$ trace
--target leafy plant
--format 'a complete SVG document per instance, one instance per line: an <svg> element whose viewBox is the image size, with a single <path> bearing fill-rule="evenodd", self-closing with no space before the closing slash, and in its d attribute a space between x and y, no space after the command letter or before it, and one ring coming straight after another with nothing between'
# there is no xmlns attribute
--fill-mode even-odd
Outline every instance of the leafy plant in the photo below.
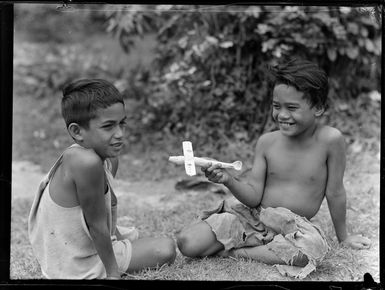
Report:
<svg viewBox="0 0 385 290"><path fill-rule="evenodd" d="M127 53L134 44L133 37L155 32L158 43L155 50L155 60L149 71L143 71L128 90L140 91L140 110L136 110L141 116L141 130L153 131L192 140L198 147L212 144L217 152L226 151L230 143L254 142L261 133L274 129L270 116L270 89L268 85L267 67L287 55L307 58L318 63L330 76L330 98L333 104L344 103L347 107L346 112L356 116L357 104L365 103L367 110L359 113L362 117L369 108L376 108L378 103L369 101L367 93L380 90L381 36L380 23L368 15L372 10L357 8L327 7L299 7L295 6L275 7L253 6L248 7L238 6L224 8L219 11L211 11L203 6L137 6L133 9L109 12L109 31L116 35ZM337 106L331 110L331 118L336 125L346 124L345 114ZM356 117L344 131L354 130Z"/></svg>

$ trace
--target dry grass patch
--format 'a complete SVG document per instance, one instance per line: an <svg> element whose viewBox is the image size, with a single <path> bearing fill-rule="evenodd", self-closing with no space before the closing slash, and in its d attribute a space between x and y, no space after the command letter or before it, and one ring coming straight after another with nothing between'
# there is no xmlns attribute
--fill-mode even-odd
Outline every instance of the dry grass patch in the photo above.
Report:
<svg viewBox="0 0 385 290"><path fill-rule="evenodd" d="M348 207L347 211L348 231L356 233L360 233L370 238L374 244L367 250L355 250L341 247L337 242L327 205L325 200L319 212L314 218L314 222L318 224L324 229L332 248L316 271L303 280L308 281L362 281L364 273L370 272L376 281L379 281L379 172L368 167L362 167L359 159L351 159L349 162L350 168L347 172L345 182L348 195ZM178 191L171 187L172 182L168 180L154 182L152 187L148 184L142 188L146 191L140 191L140 182L123 184L119 187L122 192L126 188L127 194L120 192L119 201L119 224L125 226L135 225L139 230L142 237L149 236L170 236L174 238L176 233L194 220L201 211L213 207L225 196L206 191ZM237 281L294 281L295 279L281 276L275 268L252 260L228 258L210 257L202 259L193 259L182 256L179 252L173 265L165 265L156 269L146 269L127 277L127 279L144 280L194 280ZM32 199L25 197L13 199L11 226L12 227L11 246L11 279L42 279L41 273L28 241L27 234L27 218ZM377 164L373 158L371 164Z"/></svg>

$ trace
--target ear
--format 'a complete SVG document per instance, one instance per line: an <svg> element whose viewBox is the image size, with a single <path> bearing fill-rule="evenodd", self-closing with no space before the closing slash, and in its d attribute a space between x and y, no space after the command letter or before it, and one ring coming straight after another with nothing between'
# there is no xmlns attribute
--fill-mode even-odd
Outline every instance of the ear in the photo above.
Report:
<svg viewBox="0 0 385 290"><path fill-rule="evenodd" d="M79 124L75 123L70 123L68 126L68 131L70 135L75 141L82 142L83 140L82 132L82 128Z"/></svg>
<svg viewBox="0 0 385 290"><path fill-rule="evenodd" d="M321 117L325 111L325 108L322 106L317 106L315 107L315 111L314 113L316 117Z"/></svg>

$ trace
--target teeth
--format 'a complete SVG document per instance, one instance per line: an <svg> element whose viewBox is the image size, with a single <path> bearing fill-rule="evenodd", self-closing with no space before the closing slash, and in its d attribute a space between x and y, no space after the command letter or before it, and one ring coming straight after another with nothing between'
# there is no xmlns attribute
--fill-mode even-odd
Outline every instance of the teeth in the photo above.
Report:
<svg viewBox="0 0 385 290"><path fill-rule="evenodd" d="M281 125L287 127L295 125L293 124L295 123L281 122L280 123Z"/></svg>

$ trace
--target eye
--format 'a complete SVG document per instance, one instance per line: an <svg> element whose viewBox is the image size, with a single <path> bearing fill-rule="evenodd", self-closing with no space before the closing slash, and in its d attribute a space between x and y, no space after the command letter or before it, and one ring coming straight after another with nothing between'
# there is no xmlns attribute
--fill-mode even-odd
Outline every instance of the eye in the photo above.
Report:
<svg viewBox="0 0 385 290"><path fill-rule="evenodd" d="M273 104L273 108L275 109L279 109L280 106L277 104Z"/></svg>
<svg viewBox="0 0 385 290"><path fill-rule="evenodd" d="M108 124L106 125L105 125L101 128L108 129L112 129L114 125L112 124Z"/></svg>
<svg viewBox="0 0 385 290"><path fill-rule="evenodd" d="M297 109L297 107L291 106L290 106L287 108L291 111L293 111Z"/></svg>

